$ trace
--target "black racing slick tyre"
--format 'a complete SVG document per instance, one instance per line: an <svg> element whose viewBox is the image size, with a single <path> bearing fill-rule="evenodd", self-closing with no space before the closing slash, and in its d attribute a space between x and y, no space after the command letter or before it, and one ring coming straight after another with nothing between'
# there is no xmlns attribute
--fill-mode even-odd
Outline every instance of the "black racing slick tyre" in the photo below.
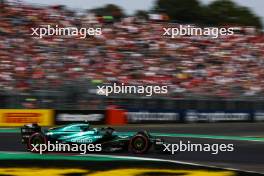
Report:
<svg viewBox="0 0 264 176"><path fill-rule="evenodd" d="M143 134L139 133L137 134L130 139L129 146L129 150L133 153L138 154L142 154L147 153L151 146L150 140L149 140L148 136L147 136Z"/></svg>
<svg viewBox="0 0 264 176"><path fill-rule="evenodd" d="M42 133L37 132L37 133L32 134L29 139L27 145L27 149L32 152L39 152L36 149L40 150L39 149L39 145L42 144L47 144L47 140L46 136Z"/></svg>

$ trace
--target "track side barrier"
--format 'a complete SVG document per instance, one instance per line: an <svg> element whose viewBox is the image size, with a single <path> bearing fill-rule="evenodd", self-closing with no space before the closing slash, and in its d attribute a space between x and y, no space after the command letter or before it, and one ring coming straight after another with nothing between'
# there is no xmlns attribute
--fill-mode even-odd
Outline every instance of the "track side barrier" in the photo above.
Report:
<svg viewBox="0 0 264 176"><path fill-rule="evenodd" d="M55 110L55 119L56 125L61 125L65 124L82 122L86 121L92 124L105 124L106 112L105 110Z"/></svg>
<svg viewBox="0 0 264 176"><path fill-rule="evenodd" d="M212 122L253 122L264 121L264 111L209 111L187 110L177 110L171 111L161 110L131 109L121 109L112 105L105 110L64 110L42 109L0 109L0 127L11 127L22 126L25 124L33 123L37 123L42 126L46 126L61 125L70 123L74 123L87 121L92 124L122 125L140 123L150 124L154 123L158 124L165 123L183 123Z"/></svg>
<svg viewBox="0 0 264 176"><path fill-rule="evenodd" d="M258 111L243 110L239 111L216 110L198 110L192 109L176 110L164 110L160 109L156 110L152 109L128 109L126 115L128 123L184 123L188 123L207 122L211 123L220 122L245 122L264 121L264 112Z"/></svg>
<svg viewBox="0 0 264 176"><path fill-rule="evenodd" d="M125 115L126 111L126 110L115 108L117 107L110 107L105 110L55 110L55 119L56 125L60 125L65 124L82 122L86 121L92 124L98 124L117 125L123 125L127 124L127 120Z"/></svg>
<svg viewBox="0 0 264 176"><path fill-rule="evenodd" d="M109 107L106 112L106 124L111 125L123 125L127 124L126 112L127 111L123 109L119 109L114 107Z"/></svg>
<svg viewBox="0 0 264 176"><path fill-rule="evenodd" d="M9 127L22 126L25 124L33 123L37 123L42 126L50 126L54 125L54 120L53 115L54 117L54 111L50 109L0 109L0 126L5 127Z"/></svg>

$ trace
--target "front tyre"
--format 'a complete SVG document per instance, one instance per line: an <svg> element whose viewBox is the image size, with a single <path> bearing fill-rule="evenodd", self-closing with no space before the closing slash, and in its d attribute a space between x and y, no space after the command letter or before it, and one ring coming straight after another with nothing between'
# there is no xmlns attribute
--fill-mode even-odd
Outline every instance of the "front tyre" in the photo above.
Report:
<svg viewBox="0 0 264 176"><path fill-rule="evenodd" d="M142 154L147 152L151 146L151 144L149 138L145 135L141 134L137 134L130 139L129 148L130 151L136 154Z"/></svg>

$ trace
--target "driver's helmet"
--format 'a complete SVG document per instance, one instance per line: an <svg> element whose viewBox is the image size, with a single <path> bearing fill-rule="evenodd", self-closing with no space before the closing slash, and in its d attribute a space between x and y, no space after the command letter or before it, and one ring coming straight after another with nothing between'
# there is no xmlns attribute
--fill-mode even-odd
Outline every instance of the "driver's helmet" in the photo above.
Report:
<svg viewBox="0 0 264 176"><path fill-rule="evenodd" d="M87 124L90 126L89 122L90 121L86 120L83 122Z"/></svg>
<svg viewBox="0 0 264 176"><path fill-rule="evenodd" d="M90 124L88 123L86 123L82 125L81 126L82 131L86 131L90 129Z"/></svg>

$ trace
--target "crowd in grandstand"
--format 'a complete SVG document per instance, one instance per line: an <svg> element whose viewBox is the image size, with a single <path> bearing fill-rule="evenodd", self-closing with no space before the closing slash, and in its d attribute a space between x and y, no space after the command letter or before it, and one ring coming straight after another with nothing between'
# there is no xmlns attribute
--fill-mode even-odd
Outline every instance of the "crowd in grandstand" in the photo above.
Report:
<svg viewBox="0 0 264 176"><path fill-rule="evenodd" d="M48 90L59 90L64 86L70 84L76 84L76 79L80 85L89 82L98 84L113 82L131 84L151 84L168 85L170 89L168 96L175 97L193 96L220 97L228 98L246 96L260 96L264 94L264 37L262 33L251 31L238 32L232 36L215 38L195 36L187 37L167 38L162 36L162 29L167 22L156 22L152 20L140 20L135 17L127 17L111 23L100 20L90 20L89 15L75 13L59 6L46 7L16 3L10 4L0 3L0 88L2 92L30 92L43 89ZM102 28L102 35L89 37L84 40L77 37L61 36L51 36L40 39L31 35L31 27L37 27L44 24L82 27L96 26Z"/></svg>

